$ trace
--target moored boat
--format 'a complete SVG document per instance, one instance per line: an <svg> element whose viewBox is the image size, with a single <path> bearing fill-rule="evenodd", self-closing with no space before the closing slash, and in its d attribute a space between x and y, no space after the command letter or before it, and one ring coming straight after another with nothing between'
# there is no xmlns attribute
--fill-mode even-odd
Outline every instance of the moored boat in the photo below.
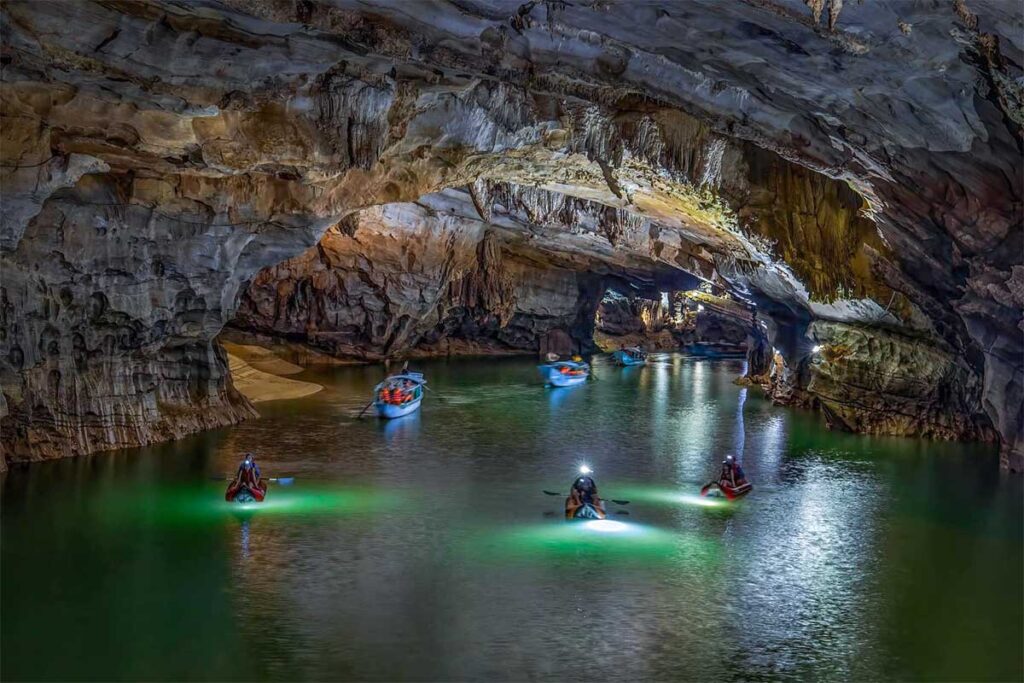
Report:
<svg viewBox="0 0 1024 683"><path fill-rule="evenodd" d="M647 363L647 354L638 347L632 347L618 350L613 353L613 357L618 365L625 366L643 365Z"/></svg>
<svg viewBox="0 0 1024 683"><path fill-rule="evenodd" d="M390 419L405 416L418 410L422 401L426 382L422 373L412 372L389 376L374 388L375 399L373 403L380 417Z"/></svg>
<svg viewBox="0 0 1024 683"><path fill-rule="evenodd" d="M578 385L586 381L590 373L590 365L584 362L562 361L537 366L549 384L558 387L565 387Z"/></svg>

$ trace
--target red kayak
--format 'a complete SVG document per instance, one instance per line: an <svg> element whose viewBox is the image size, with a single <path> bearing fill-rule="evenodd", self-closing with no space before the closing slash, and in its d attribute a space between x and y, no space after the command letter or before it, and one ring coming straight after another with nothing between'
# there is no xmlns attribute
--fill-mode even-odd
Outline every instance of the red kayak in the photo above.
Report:
<svg viewBox="0 0 1024 683"><path fill-rule="evenodd" d="M729 500L734 500L747 494L752 490L752 484L748 482L744 482L738 486L734 487L724 482L712 482L701 488L701 495L706 496L710 495L715 496L723 495Z"/></svg>
<svg viewBox="0 0 1024 683"><path fill-rule="evenodd" d="M256 482L236 480L230 483L225 494L225 500L229 502L263 502L267 490L266 483L262 481Z"/></svg>

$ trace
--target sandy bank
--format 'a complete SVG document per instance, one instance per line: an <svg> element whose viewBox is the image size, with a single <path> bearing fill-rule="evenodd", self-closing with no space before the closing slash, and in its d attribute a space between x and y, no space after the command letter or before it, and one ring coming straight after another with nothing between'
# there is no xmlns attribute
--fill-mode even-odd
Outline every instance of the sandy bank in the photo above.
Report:
<svg viewBox="0 0 1024 683"><path fill-rule="evenodd" d="M255 347L243 347L243 352L253 360L248 360L240 355L236 355L237 345L224 344L228 350L229 366L235 388L254 403L274 400L295 399L314 394L324 388L319 384L286 378L278 375L300 373L303 368L274 357L269 351Z"/></svg>

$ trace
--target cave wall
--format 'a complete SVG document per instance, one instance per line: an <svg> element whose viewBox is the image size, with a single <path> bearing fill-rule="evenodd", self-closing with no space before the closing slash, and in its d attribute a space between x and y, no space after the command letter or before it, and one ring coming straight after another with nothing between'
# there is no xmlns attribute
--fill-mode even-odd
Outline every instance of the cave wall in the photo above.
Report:
<svg viewBox="0 0 1024 683"><path fill-rule="evenodd" d="M648 351L664 350L671 351L679 349L679 342L676 337L669 307L664 307L659 293L656 299L635 295L627 296L612 290L608 290L598 306L595 322L595 342L598 348L606 352L612 352L624 346L629 347L638 346Z"/></svg>
<svg viewBox="0 0 1024 683"><path fill-rule="evenodd" d="M337 356L368 360L428 355L528 352L536 353L563 338L571 340L562 353L590 350L594 312L602 289L601 276L554 265L537 251L530 260L510 250L500 235L480 220L434 213L417 204L393 204L356 213L326 233L318 245L301 255L258 273L243 297L232 327L254 333L286 336Z"/></svg>
<svg viewBox="0 0 1024 683"><path fill-rule="evenodd" d="M881 434L916 435L934 438L995 441L996 435L983 410L981 381L961 359L927 340L876 330L868 331L842 324L816 321L810 326L809 335L820 349L809 358L806 391L816 399L830 425L849 431Z"/></svg>
<svg viewBox="0 0 1024 683"><path fill-rule="evenodd" d="M746 347L753 329L750 312L741 306L704 306L698 311L695 303L683 296L678 297L684 312L678 321L674 316L676 292L669 293L671 303L665 307L661 298L653 299L637 296L625 296L609 290L602 300L597 312L596 327L598 346L607 351L613 351L623 345L630 346L638 345L647 350L676 350L694 345L709 345L725 351L728 347ZM703 301L716 300L724 304L732 303L718 297L707 296Z"/></svg>

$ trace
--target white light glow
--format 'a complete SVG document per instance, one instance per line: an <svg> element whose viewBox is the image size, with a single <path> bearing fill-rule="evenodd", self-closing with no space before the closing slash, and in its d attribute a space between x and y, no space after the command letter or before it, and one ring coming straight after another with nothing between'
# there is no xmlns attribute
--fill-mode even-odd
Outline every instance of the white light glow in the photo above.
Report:
<svg viewBox="0 0 1024 683"><path fill-rule="evenodd" d="M812 353L816 353L820 352L821 348L822 348L821 345L814 345L812 349Z"/></svg>
<svg viewBox="0 0 1024 683"><path fill-rule="evenodd" d="M584 475L588 475L593 471L586 465L581 465L579 469L579 472Z"/></svg>
<svg viewBox="0 0 1024 683"><path fill-rule="evenodd" d="M702 304L698 304L697 309L698 312L704 311L704 307Z"/></svg>
<svg viewBox="0 0 1024 683"><path fill-rule="evenodd" d="M584 524L587 529L604 533L617 533L625 531L628 528L626 524L620 522L609 520L592 520L594 521L589 521Z"/></svg>

